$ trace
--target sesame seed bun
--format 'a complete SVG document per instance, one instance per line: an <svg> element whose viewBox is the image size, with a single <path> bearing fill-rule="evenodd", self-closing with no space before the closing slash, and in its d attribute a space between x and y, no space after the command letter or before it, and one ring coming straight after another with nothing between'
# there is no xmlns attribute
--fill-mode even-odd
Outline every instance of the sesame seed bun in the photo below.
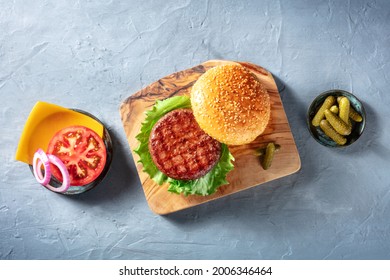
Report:
<svg viewBox="0 0 390 280"><path fill-rule="evenodd" d="M230 145L240 145L249 143L255 140L259 135L263 133L269 121L270 115L270 98L265 88L257 78L248 70L242 66L237 64L231 64L214 67L208 70L198 79L192 88L191 93L191 104L195 118L201 128L209 135L220 142Z"/></svg>

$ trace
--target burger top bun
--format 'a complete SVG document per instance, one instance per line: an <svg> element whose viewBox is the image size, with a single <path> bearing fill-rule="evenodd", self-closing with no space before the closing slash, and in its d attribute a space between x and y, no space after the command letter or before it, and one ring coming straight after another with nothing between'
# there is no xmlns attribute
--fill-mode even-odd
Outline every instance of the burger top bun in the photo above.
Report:
<svg viewBox="0 0 390 280"><path fill-rule="evenodd" d="M208 70L200 77L192 87L191 96L191 104L195 118L201 128L212 137L220 142L230 145L240 145L252 142L257 137L263 133L269 121L270 115L270 98L265 88L257 78L248 70L242 66L237 64L230 64L215 67Z"/></svg>

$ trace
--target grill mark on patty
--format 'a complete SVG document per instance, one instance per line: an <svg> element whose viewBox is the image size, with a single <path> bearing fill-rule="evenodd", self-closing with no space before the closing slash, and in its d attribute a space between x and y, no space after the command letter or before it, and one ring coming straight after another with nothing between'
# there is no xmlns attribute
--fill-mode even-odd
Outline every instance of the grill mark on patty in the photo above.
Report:
<svg viewBox="0 0 390 280"><path fill-rule="evenodd" d="M153 161L161 172L174 179L183 180L192 180L200 178L209 172L219 160L221 153L221 144L216 140L208 135L198 126L191 109L178 109L168 113L157 122L152 129L149 141L149 150L152 157Z"/></svg>

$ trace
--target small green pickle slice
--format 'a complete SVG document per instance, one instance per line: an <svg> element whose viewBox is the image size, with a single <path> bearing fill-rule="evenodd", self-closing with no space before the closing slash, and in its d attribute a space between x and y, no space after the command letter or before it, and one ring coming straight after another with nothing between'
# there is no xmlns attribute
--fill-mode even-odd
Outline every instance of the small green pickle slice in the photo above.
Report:
<svg viewBox="0 0 390 280"><path fill-rule="evenodd" d="M350 111L350 102L348 98L346 97L342 97L339 102L339 116L340 118L343 122L348 124Z"/></svg>
<svg viewBox="0 0 390 280"><path fill-rule="evenodd" d="M362 122L363 119L361 115L352 108L352 106L350 107L349 116L353 121L358 122Z"/></svg>
<svg viewBox="0 0 390 280"><path fill-rule="evenodd" d="M324 117L324 113L326 109L328 109L336 102L336 98L333 96L328 96L323 103L317 112L312 120L312 125L317 127L318 125L319 127L320 122Z"/></svg>
<svg viewBox="0 0 390 280"><path fill-rule="evenodd" d="M262 148L257 148L255 151L254 155L258 156L262 156L265 155L266 151L266 147L260 147ZM278 152L280 150L280 146L279 144L275 144L275 152Z"/></svg>
<svg viewBox="0 0 390 280"><path fill-rule="evenodd" d="M339 134L344 135L348 135L350 134L352 129L351 125L348 124L350 123L346 123L340 119L337 115L334 114L327 109L325 111L325 115L326 119L330 124Z"/></svg>
<svg viewBox="0 0 390 280"><path fill-rule="evenodd" d="M322 120L320 123L320 127L327 136L329 137L339 145L345 145L347 141L347 139L338 133L331 125L327 120Z"/></svg>
<svg viewBox="0 0 390 280"><path fill-rule="evenodd" d="M276 149L276 147L274 143L272 142L270 143L268 143L266 149L265 154L263 158L261 164L262 162L262 167L266 170L270 168L273 160Z"/></svg>
<svg viewBox="0 0 390 280"><path fill-rule="evenodd" d="M337 114L339 113L339 109L337 105L334 105L329 109L332 113Z"/></svg>

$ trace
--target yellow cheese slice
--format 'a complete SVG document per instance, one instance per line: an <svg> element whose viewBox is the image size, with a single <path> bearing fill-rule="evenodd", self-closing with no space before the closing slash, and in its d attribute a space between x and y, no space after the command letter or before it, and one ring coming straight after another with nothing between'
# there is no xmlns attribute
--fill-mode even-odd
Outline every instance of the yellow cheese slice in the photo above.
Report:
<svg viewBox="0 0 390 280"><path fill-rule="evenodd" d="M98 135L103 136L103 125L94 119L84 114L49 103L39 101L34 106L27 120L18 145L15 158L17 160L28 164L32 164L34 154L39 147L45 151L46 151L51 138L60 130L66 127L77 125L85 126L95 131Z"/></svg>

